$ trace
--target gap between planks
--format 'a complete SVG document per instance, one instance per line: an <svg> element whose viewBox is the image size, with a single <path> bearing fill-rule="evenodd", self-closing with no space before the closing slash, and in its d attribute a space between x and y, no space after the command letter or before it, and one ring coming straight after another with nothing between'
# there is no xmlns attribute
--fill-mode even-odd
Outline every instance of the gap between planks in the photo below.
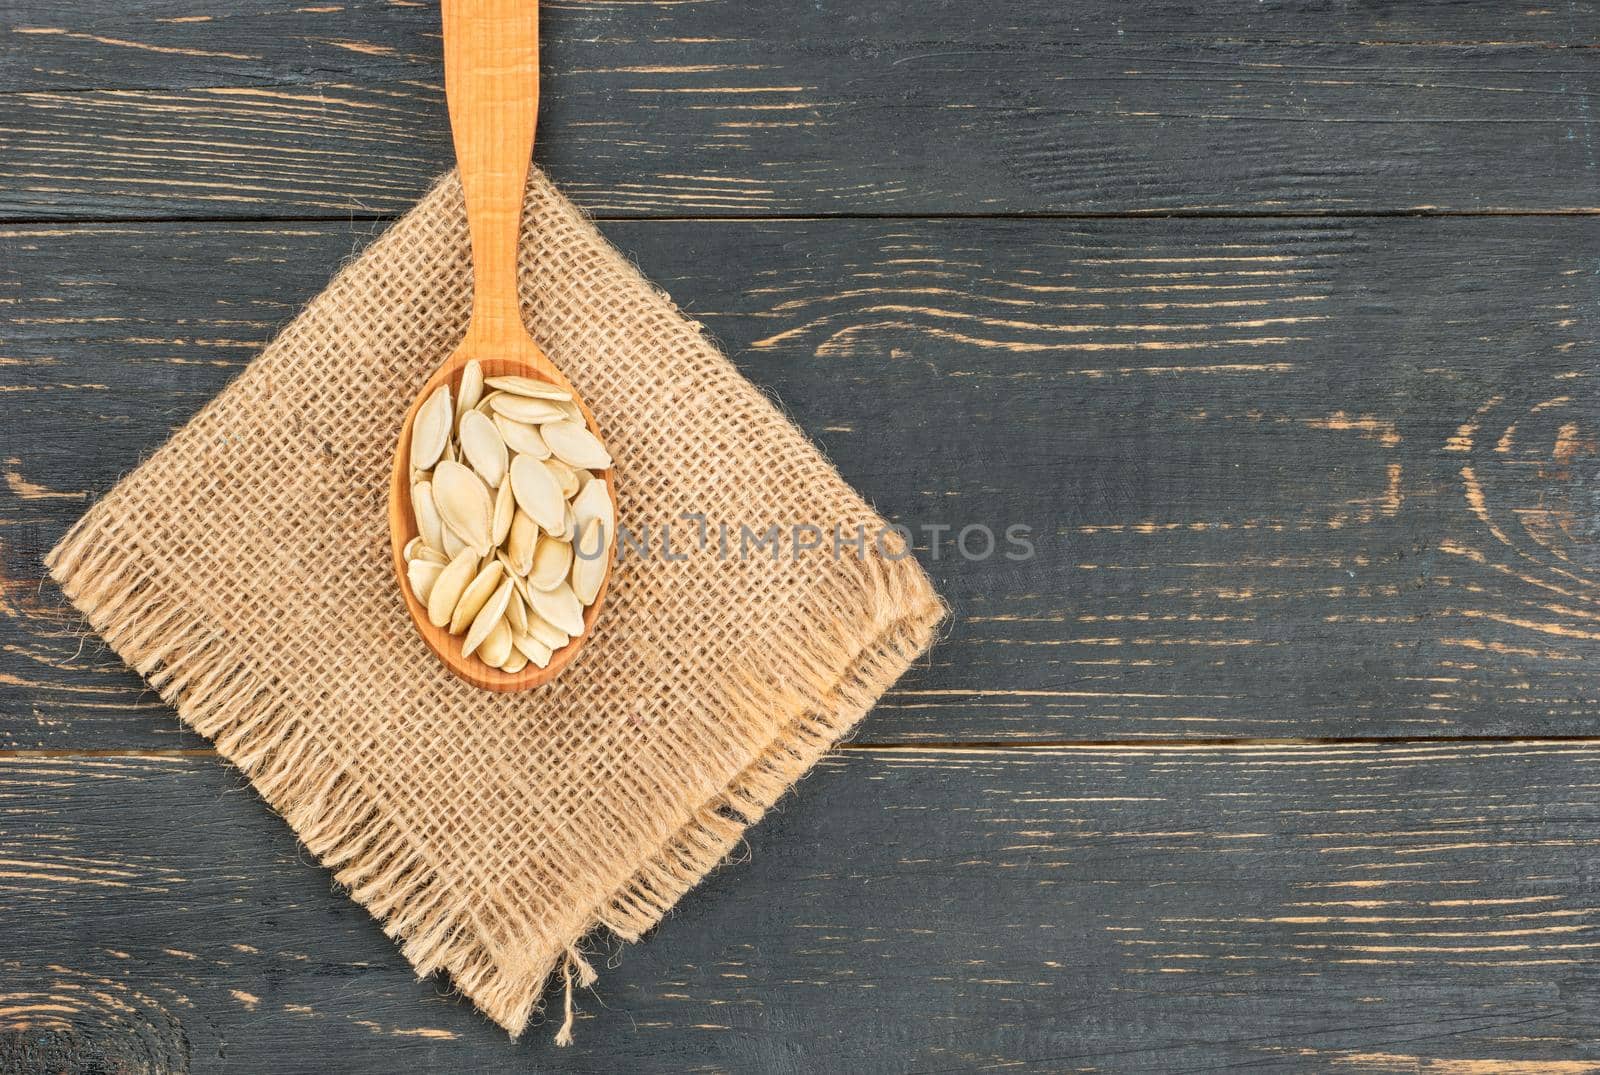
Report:
<svg viewBox="0 0 1600 1075"><path fill-rule="evenodd" d="M899 741L887 742L857 741L840 743L831 748L836 752L960 752L1024 753L1042 751L1102 751L1110 749L1216 750L1246 748L1281 749L1285 748L1388 747L1422 747L1463 745L1600 746L1600 736L1570 735L1538 736L1461 736L1419 737L1258 737L1081 739ZM23 759L117 758L149 759L216 758L218 753L210 747L158 749L90 748L0 748L0 760Z"/></svg>
<svg viewBox="0 0 1600 1075"><path fill-rule="evenodd" d="M831 213L778 213L741 215L606 213L584 211L588 219L598 222L747 223L834 221L1029 221L1216 220L1372 219L1574 217L1600 216L1600 205L1546 209L1486 208L1466 210L1425 207L1383 209L1273 210L1160 209L1105 211L1078 211L898 213L845 212ZM35 226L87 227L117 225L184 225L207 224L244 226L342 223L393 223L403 213L346 213L250 216L206 215L163 216L130 214L89 217L39 216L0 217L0 228Z"/></svg>

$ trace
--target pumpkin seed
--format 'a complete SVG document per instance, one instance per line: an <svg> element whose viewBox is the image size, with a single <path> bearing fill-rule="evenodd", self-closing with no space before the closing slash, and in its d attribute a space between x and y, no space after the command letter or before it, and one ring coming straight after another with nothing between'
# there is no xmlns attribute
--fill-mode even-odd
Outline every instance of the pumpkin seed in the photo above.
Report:
<svg viewBox="0 0 1600 1075"><path fill-rule="evenodd" d="M494 412L516 421L534 424L539 424L561 420L565 417L565 412L555 402L502 392L498 392L488 398L488 403Z"/></svg>
<svg viewBox="0 0 1600 1075"><path fill-rule="evenodd" d="M527 604L530 588L527 583L526 577L512 573L512 577L514 584L514 588L525 604ZM530 611L530 616L534 615Z"/></svg>
<svg viewBox="0 0 1600 1075"><path fill-rule="evenodd" d="M486 383L492 388L506 392L527 397L555 401L571 401L571 394L549 382L521 376L510 375L489 378Z"/></svg>
<svg viewBox="0 0 1600 1075"><path fill-rule="evenodd" d="M564 499L570 499L579 492L580 484L575 470L570 466L558 458L548 458L542 462L555 478Z"/></svg>
<svg viewBox="0 0 1600 1075"><path fill-rule="evenodd" d="M552 590L567 577L573 558L572 544L547 535L540 538L534 554L532 569L527 578L528 584L538 590Z"/></svg>
<svg viewBox="0 0 1600 1075"><path fill-rule="evenodd" d="M510 477L516 502L541 528L552 531L559 530L562 525L565 499L555 478L540 460L519 453L511 462Z"/></svg>
<svg viewBox="0 0 1600 1075"><path fill-rule="evenodd" d="M540 668L544 668L548 665L553 653L552 649L541 641L525 633L513 632L512 637L513 646L526 657L529 662Z"/></svg>
<svg viewBox="0 0 1600 1075"><path fill-rule="evenodd" d="M528 618L528 629L527 633L547 648L554 650L564 647L570 640L568 635L535 613L530 611Z"/></svg>
<svg viewBox="0 0 1600 1075"><path fill-rule="evenodd" d="M424 480L412 486L412 506L419 534L426 544L436 549L443 548L442 523L435 504L430 481Z"/></svg>
<svg viewBox="0 0 1600 1075"><path fill-rule="evenodd" d="M472 468L489 488L498 488L504 479L508 465L508 457L506 445L492 420L477 411L468 411L458 424L458 435L462 451Z"/></svg>
<svg viewBox="0 0 1600 1075"><path fill-rule="evenodd" d="M449 528L445 527L443 533L443 551L448 560L453 560L461 551L472 548Z"/></svg>
<svg viewBox="0 0 1600 1075"><path fill-rule="evenodd" d="M419 558L431 562L435 562L442 566L448 562L447 558L428 546L420 534L408 541L402 552L403 559L408 563Z"/></svg>
<svg viewBox="0 0 1600 1075"><path fill-rule="evenodd" d="M531 571L533 555L539 532L537 525L532 518L519 508L515 512L504 547L513 575L526 575Z"/></svg>
<svg viewBox="0 0 1600 1075"><path fill-rule="evenodd" d="M548 459L552 453L539 434L536 426L526 423L515 421L497 413L493 417L495 425L502 439L511 451L532 456L539 459Z"/></svg>
<svg viewBox="0 0 1600 1075"><path fill-rule="evenodd" d="M440 385L427 399L419 409L413 422L410 455L411 466L419 470L427 470L433 467L444 451L451 433L452 415L449 385Z"/></svg>
<svg viewBox="0 0 1600 1075"><path fill-rule="evenodd" d="M463 647L463 655L470 655L492 632L504 628L506 635L506 644L509 648L509 628L504 625L504 611L513 587L511 579L505 579L498 586L472 620ZM485 656L489 664L498 664L506 654L501 653L498 660Z"/></svg>
<svg viewBox="0 0 1600 1075"><path fill-rule="evenodd" d="M487 562L476 575L465 589L452 613L448 629L450 634L459 634L473 622L500 584L504 575L503 565L495 558Z"/></svg>
<svg viewBox="0 0 1600 1075"><path fill-rule="evenodd" d="M478 564L478 556L468 548L454 558L441 572L435 581L430 593L428 603L428 619L434 627L444 627L450 622L451 616L462 594L475 575Z"/></svg>
<svg viewBox="0 0 1600 1075"><path fill-rule="evenodd" d="M598 480L585 486L572 501L572 507L579 530L583 529L591 519L601 519L608 541L615 531L615 511L606 482Z"/></svg>
<svg viewBox="0 0 1600 1075"><path fill-rule="evenodd" d="M612 459L600 441L581 423L567 420L544 423L540 424L540 434L554 455L573 467L603 470L611 467Z"/></svg>
<svg viewBox="0 0 1600 1075"><path fill-rule="evenodd" d="M583 634L584 630L582 605L569 585L564 581L547 591L529 588L527 594L531 608L552 625L570 636L576 637Z"/></svg>
<svg viewBox="0 0 1600 1075"><path fill-rule="evenodd" d="M515 674L522 671L529 662L527 656L513 647L509 652L507 658L499 666L501 671L511 674ZM510 633L514 638L514 632Z"/></svg>
<svg viewBox="0 0 1600 1075"><path fill-rule="evenodd" d="M491 527L491 544L496 547L503 546L507 538L516 509L512 490L509 481L503 481L497 490L493 512Z"/></svg>
<svg viewBox="0 0 1600 1075"><path fill-rule="evenodd" d="M481 556L487 556L491 549L490 536L493 506L487 487L475 472L462 464L444 461L435 468L433 485L435 501L440 516L449 528Z"/></svg>
<svg viewBox="0 0 1600 1075"><path fill-rule="evenodd" d="M467 640L461 643L461 656L468 656L498 629L506 631L506 650L510 650L510 628L506 624L506 601L510 601L510 579L504 579L485 602L472 623L472 627L467 634ZM506 658L506 653L501 653L497 659L489 654L483 654L483 658L491 664L498 664Z"/></svg>
<svg viewBox="0 0 1600 1075"><path fill-rule="evenodd" d="M506 619L515 632L526 632L528 627L527 607L525 602L520 595L520 590L515 589L508 603L506 611Z"/></svg>
<svg viewBox="0 0 1600 1075"><path fill-rule="evenodd" d="M479 650L480 659L493 666L497 667L506 662L513 651L511 630L503 617L496 621L483 641Z"/></svg>
<svg viewBox="0 0 1600 1075"><path fill-rule="evenodd" d="M476 360L471 360L464 367L458 393L458 398L455 410L455 418L458 423L463 415L477 406L481 400L484 384L484 379L480 363Z"/></svg>
<svg viewBox="0 0 1600 1075"><path fill-rule="evenodd" d="M415 560L407 565L407 577L408 583L419 604L427 606L433 586L444 569L444 565L422 560Z"/></svg>
<svg viewBox="0 0 1600 1075"><path fill-rule="evenodd" d="M602 521L592 518L576 545L576 556L571 568L571 586L579 602L586 607L594 602L604 578L609 561L607 538L602 529Z"/></svg>

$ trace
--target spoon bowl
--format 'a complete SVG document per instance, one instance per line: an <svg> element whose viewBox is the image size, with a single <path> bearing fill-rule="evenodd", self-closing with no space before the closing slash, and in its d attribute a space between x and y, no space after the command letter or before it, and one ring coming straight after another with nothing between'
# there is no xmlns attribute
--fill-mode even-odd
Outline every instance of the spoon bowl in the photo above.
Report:
<svg viewBox="0 0 1600 1075"><path fill-rule="evenodd" d="M465 639L429 622L426 606L418 601L408 582L404 548L419 533L411 501L410 451L414 419L421 404L442 384L449 384L452 400L458 399L463 369L476 357L486 378L516 375L547 381L571 394L592 434L601 437L593 415L569 382L529 339L525 342L537 360L526 357L478 357L462 347L428 379L406 414L392 469L389 497L389 518L392 559L397 581L415 627L428 646L453 673L476 686L500 693L534 688L550 681L568 665L590 636L606 595L611 573L611 558L608 554L605 573L594 601L583 611L584 632L553 653L547 666L539 669L531 663L517 673L508 673L461 653ZM597 471L593 480L605 482L615 513L615 491L611 470Z"/></svg>
<svg viewBox="0 0 1600 1075"><path fill-rule="evenodd" d="M464 194L473 255L473 308L465 337L450 357L427 379L404 416L392 468L388 512L393 564L400 589L417 632L452 673L475 686L494 691L519 691L547 683L572 661L591 634L608 589L615 547L613 534L597 596L583 611L584 631L553 652L547 665L507 673L463 652L465 638L432 624L408 582L404 548L419 533L411 500L411 444L415 419L421 406L442 383L451 385L451 400L458 400L463 370L476 359L486 378L515 375L549 382L570 394L591 434L605 443L592 413L572 385L530 336L521 318L517 271L522 205L534 138L538 96L538 5L532 0L441 0L447 103ZM611 469L592 472L605 486L615 519L615 488Z"/></svg>

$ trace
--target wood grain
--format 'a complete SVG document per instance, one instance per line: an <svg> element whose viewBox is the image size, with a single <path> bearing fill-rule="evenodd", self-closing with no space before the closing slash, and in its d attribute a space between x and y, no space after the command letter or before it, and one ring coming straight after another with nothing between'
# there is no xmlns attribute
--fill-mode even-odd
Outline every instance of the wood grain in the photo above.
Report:
<svg viewBox="0 0 1600 1075"><path fill-rule="evenodd" d="M735 0L627 4L577 1L547 6L545 132L539 159L583 206L603 216L1195 212L1266 213L1595 211L1600 65L1592 3L1510 9L1480 5L1188 4L920 3L911 19L891 0L826 0L799 10ZM0 218L49 219L394 215L448 164L436 9L426 4L148 3L58 6L27 0L8 21L0 68L7 118L0 126Z"/></svg>
<svg viewBox="0 0 1600 1075"><path fill-rule="evenodd" d="M1171 1071L1249 1064L1275 1070L1453 1069L1583 1071L1600 1063L1591 1020L1600 915L1590 894L1600 859L1600 750L1511 743L1339 748L1089 748L1009 751L855 750L831 759L749 838L748 861L721 869L639 946L600 946L601 982L579 998L577 1044L558 1064L585 1071ZM100 1068L179 1071L302 1072L309 1057L341 1072L542 1070L557 1062L546 1021L517 1046L433 981L417 982L379 929L299 854L288 832L219 761L195 758L0 759L0 903L12 942L0 954L0 1067L16 1056L105 1057Z"/></svg>
<svg viewBox="0 0 1600 1075"><path fill-rule="evenodd" d="M782 404L882 511L915 530L919 552L957 613L947 639L884 700L860 733L869 741L1095 741L1132 738L1590 735L1600 712L1600 683L1589 659L1596 637L1597 401L1592 366L1600 221L1545 220L613 222L605 229ZM215 393L375 225L17 227L0 236L0 273L18 301L0 308L0 374L8 420L0 434L0 558L6 580L0 633L0 746L65 748L194 745L41 584L38 558L89 502ZM966 562L955 544L960 528L979 523L1001 535L994 556ZM1006 526L1031 526L1037 555L1021 563L1004 559ZM927 528L944 524L936 559Z"/></svg>
<svg viewBox="0 0 1600 1075"><path fill-rule="evenodd" d="M1001 0L980 10L956 0L929 0L916 6L914 20L892 4L816 0L801 19L779 7L712 0L619 4L602 0L545 0L546 39L567 48L608 46L614 50L735 43L776 52L797 44L844 44L860 48L874 43L919 42L930 45L997 43L1018 50L1042 44L1214 39L1276 44L1427 45L1465 49L1523 45L1555 50L1589 47L1599 7L1589 0L1542 8L1427 2L1355 5L1328 0L1294 4L1223 0L1198 6L1181 0L1157 0L1136 6L1084 1L1069 8L1026 0ZM299 6L278 0L128 0L112 7L36 0L12 0L7 9L8 48L0 54L0 90L124 90L343 80L387 81L418 69L440 71L439 14L427 4L370 0Z"/></svg>

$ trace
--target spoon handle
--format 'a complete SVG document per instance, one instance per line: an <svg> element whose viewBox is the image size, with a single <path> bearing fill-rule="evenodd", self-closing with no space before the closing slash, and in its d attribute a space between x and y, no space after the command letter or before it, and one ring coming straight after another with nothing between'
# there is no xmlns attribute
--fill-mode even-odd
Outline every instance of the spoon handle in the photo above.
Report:
<svg viewBox="0 0 1600 1075"><path fill-rule="evenodd" d="M447 105L465 200L473 253L474 299L468 337L492 346L525 337L517 290L517 260L522 205L535 135L538 98L538 0L441 0Z"/></svg>

